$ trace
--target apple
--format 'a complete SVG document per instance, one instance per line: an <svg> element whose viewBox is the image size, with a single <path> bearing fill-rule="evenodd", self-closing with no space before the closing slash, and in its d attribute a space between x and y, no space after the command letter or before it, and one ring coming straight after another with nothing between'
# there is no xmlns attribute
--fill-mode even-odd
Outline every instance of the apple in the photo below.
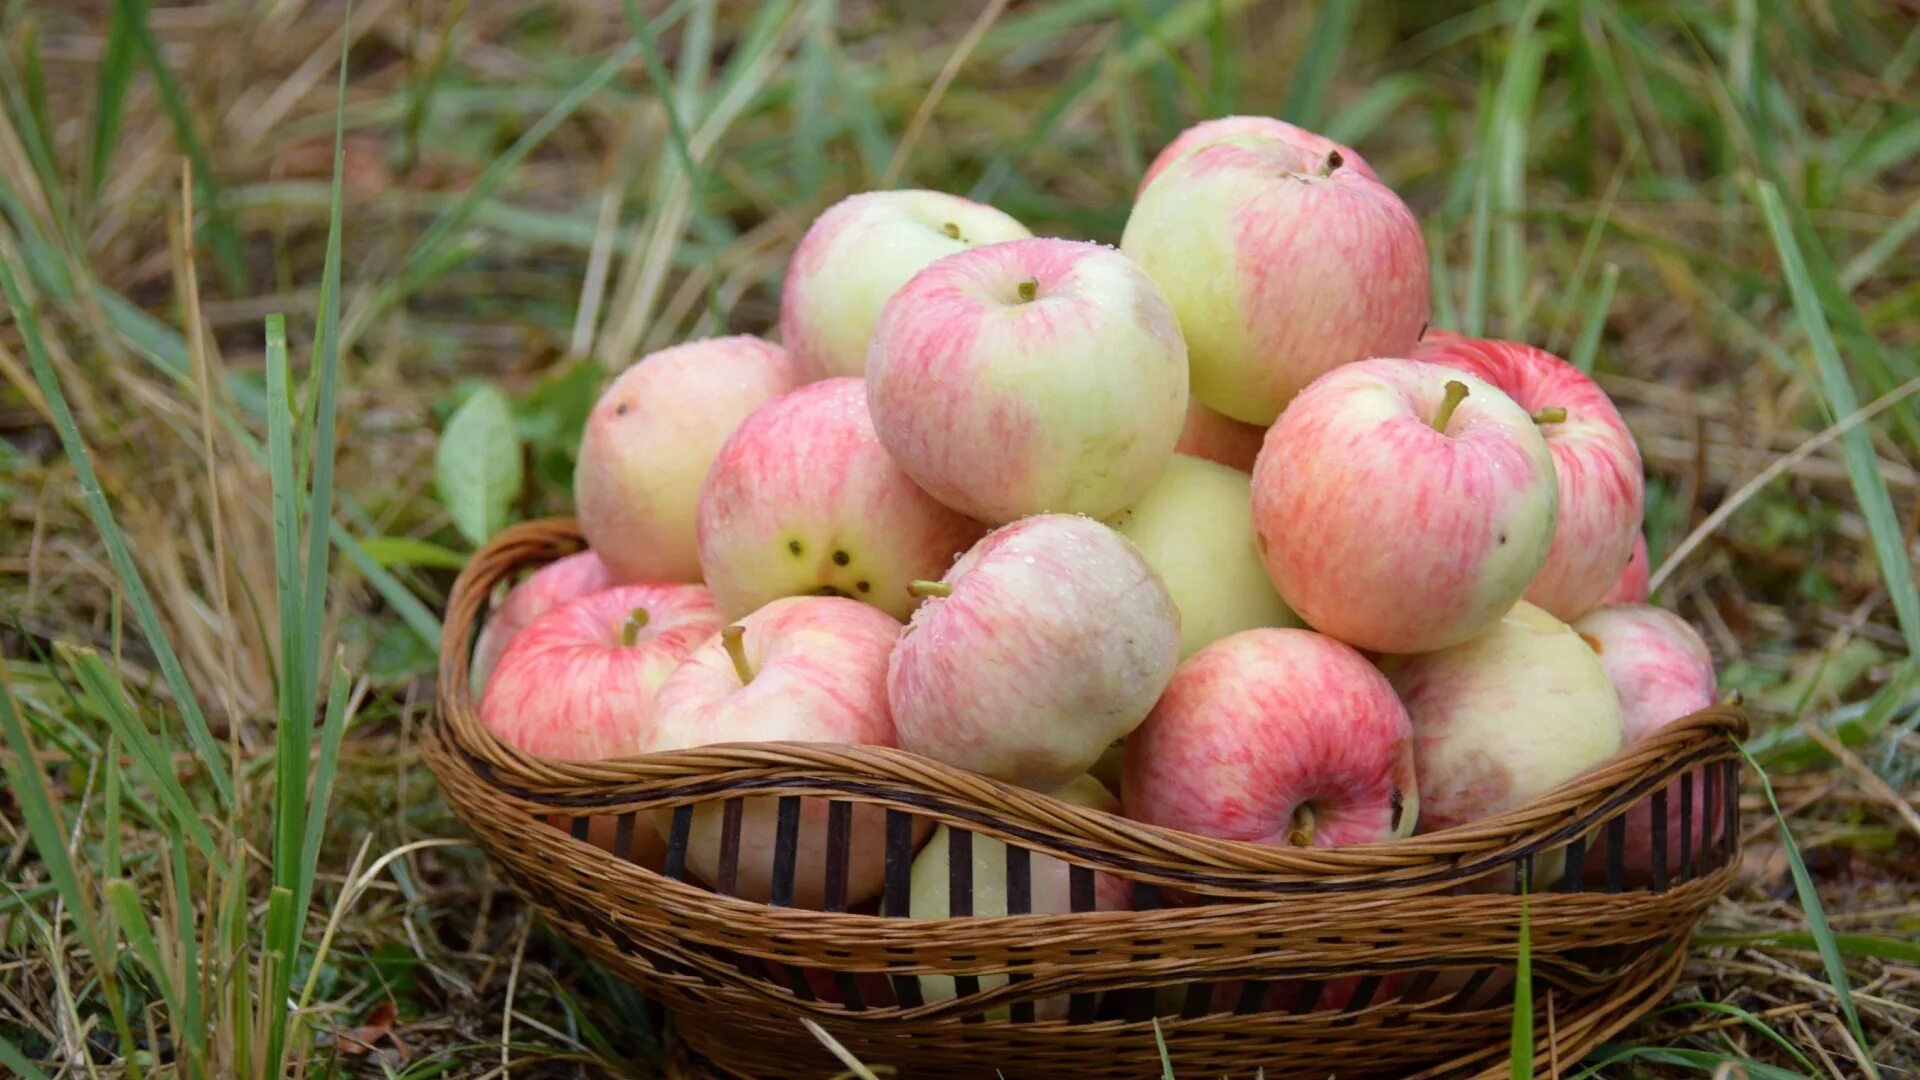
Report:
<svg viewBox="0 0 1920 1080"><path fill-rule="evenodd" d="M583 534L619 582L700 580L694 520L701 485L726 436L754 409L799 385L783 349L752 336L734 336L689 342L653 353L624 371L607 387L591 412L583 434L574 479L577 513Z"/></svg>
<svg viewBox="0 0 1920 1080"><path fill-rule="evenodd" d="M1253 519L1264 564L1281 597L1309 626L1357 647L1383 653L1434 651L1465 642L1491 627L1520 598L1544 562L1553 539L1558 497L1552 454L1529 414L1500 391L1473 376L1436 365L1397 359L1377 359L1347 365L1322 377L1306 390L1269 431L1252 478Z"/></svg>
<svg viewBox="0 0 1920 1080"><path fill-rule="evenodd" d="M1599 606L1603 608L1616 605L1646 603L1650 595L1650 555L1644 535L1636 535L1634 546L1627 562L1612 586L1601 599Z"/></svg>
<svg viewBox="0 0 1920 1080"><path fill-rule="evenodd" d="M1562 620L1573 620L1598 606L1627 566L1640 533L1644 495L1642 465L1636 442L1610 399L1590 377L1568 362L1542 350L1515 342L1450 336L1420 343L1413 356L1473 374L1500 389L1535 417L1553 455L1559 491L1559 507L1554 539L1545 563L1524 597Z"/></svg>
<svg viewBox="0 0 1920 1080"><path fill-rule="evenodd" d="M1158 286L1135 263L1108 246L1056 239L1031 239L980 247L941 259L916 275L890 301L875 330L865 372L874 423L889 452L918 483L944 504L991 525L1049 511L1105 516L1131 503L1158 477L1179 438L1188 399L1188 360L1178 325Z"/></svg>
<svg viewBox="0 0 1920 1080"><path fill-rule="evenodd" d="M1141 190L1122 235L1121 248L1160 284L1178 317L1191 356L1191 393L1210 408L1247 423L1270 425L1296 394L1318 376L1340 365L1371 357L1408 355L1430 315L1429 278L1425 240L1413 214L1391 190L1347 163L1343 150L1312 151L1273 134L1236 133L1208 141L1168 162Z"/></svg>
<svg viewBox="0 0 1920 1080"><path fill-rule="evenodd" d="M1264 569L1252 525L1251 483L1248 474L1207 460L1176 454L1160 477L1133 505L1107 519L1107 523L1133 543L1161 578L1181 613L1181 659L1186 659L1210 643L1240 630L1303 625L1278 595Z"/></svg>
<svg viewBox="0 0 1920 1080"><path fill-rule="evenodd" d="M952 918L951 869L951 829L943 824L937 827L914 861L910 874L908 912L915 919ZM1006 844L992 837L977 833L971 835L972 886L969 915L976 917L993 917L1009 915ZM1027 913L1040 915L1072 912L1070 863L1036 852L1029 854L1029 891ZM1121 803L1093 776L1084 775L1049 793L1065 802L1118 815ZM1130 887L1126 881L1105 873L1094 874L1094 911L1126 910L1130 905ZM919 977L923 1000L930 1002L949 1000L958 995L954 978L938 975ZM1063 995L1036 1001L1035 1019L1062 1019L1068 1015L1069 998ZM1006 984L1005 975L981 975L978 983L983 991ZM992 1018L1004 1018L1010 1011L1004 1006L989 1011Z"/></svg>
<svg viewBox="0 0 1920 1080"><path fill-rule="evenodd" d="M1574 623L1573 628L1587 641L1612 683L1620 703L1625 742L1630 745L1687 716L1713 705L1718 695L1713 660L1703 640L1687 622L1670 611L1641 604L1598 608ZM1653 829L1651 801L1635 804L1627 813L1626 845L1623 853L1628 882L1641 883L1652 878ZM1671 876L1680 870L1681 807L1682 795L1677 779L1667 790L1666 868ZM1696 774L1692 795L1690 852L1705 853L1707 812L1705 782ZM1590 858L1589 866L1601 865Z"/></svg>
<svg viewBox="0 0 1920 1080"><path fill-rule="evenodd" d="M1051 790L1088 771L1115 740L1124 736L1142 721L1171 678L1180 654L1180 613L1162 581L1132 544L1100 522L1073 515L1041 515L1001 527L970 549L940 581L915 587L928 599L915 611L888 668L887 689L903 748L957 767L1038 790Z"/></svg>
<svg viewBox="0 0 1920 1080"><path fill-rule="evenodd" d="M1421 798L1420 832L1433 832L1498 814L1543 794L1605 762L1621 749L1624 739L1620 703L1601 663L1578 632L1539 608L1522 600L1485 632L1464 644L1421 655L1390 657L1383 664L1410 717Z"/></svg>
<svg viewBox="0 0 1920 1080"><path fill-rule="evenodd" d="M780 333L804 381L863 374L872 330L886 301L918 271L938 259L976 246L1030 237L1027 227L995 208L949 194L921 189L858 193L835 204L814 220L794 253L781 294Z"/></svg>
<svg viewBox="0 0 1920 1080"><path fill-rule="evenodd" d="M1244 472L1251 472L1265 435L1265 428L1238 421L1210 409L1194 399L1189 401L1186 417L1175 447L1176 452L1210 460Z"/></svg>
<svg viewBox="0 0 1920 1080"><path fill-rule="evenodd" d="M1159 153L1148 167L1140 183L1136 197L1171 163L1197 148L1233 136L1258 136L1289 144L1322 158L1335 151L1342 155L1344 166L1369 179L1379 179L1370 165L1353 149L1317 133L1276 118L1261 116L1226 116L1203 121L1184 130Z"/></svg>
<svg viewBox="0 0 1920 1080"><path fill-rule="evenodd" d="M843 597L778 598L712 637L693 652L660 689L652 721L642 737L642 749L649 753L721 743L779 741L881 746L898 745L887 699L887 662L902 629L898 621L876 608ZM765 903L772 897L778 798L752 797L744 800L734 896ZM828 800L810 797L802 800L793 899L797 907L821 909L826 903ZM877 894L884 884L885 811L876 805L855 805L852 816L847 904L857 904ZM692 817L685 865L703 881L717 883L723 814L720 803L699 803ZM662 810L654 822L663 835L670 831L671 812Z"/></svg>
<svg viewBox="0 0 1920 1080"><path fill-rule="evenodd" d="M986 528L941 504L920 488L890 457L874 431L864 384L859 379L837 378L814 383L766 404L743 421L721 449L701 491L697 520L700 567L723 615L734 619L780 597L807 594L839 595L864 601L903 619L916 602L906 589L909 581L940 575Z"/></svg>
<svg viewBox="0 0 1920 1080"><path fill-rule="evenodd" d="M1207 836L1279 846L1337 847L1405 837L1411 834L1421 810L1409 717L1386 678L1356 650L1324 635L1301 629L1253 629L1219 639L1182 663L1149 717L1127 738L1123 781L1128 815L1144 822Z"/></svg>
<svg viewBox="0 0 1920 1080"><path fill-rule="evenodd" d="M560 604L614 585L611 573L596 553L587 549L548 564L513 587L485 623L474 646L471 667L472 686L477 690L483 689L490 674L513 637L534 618Z"/></svg>

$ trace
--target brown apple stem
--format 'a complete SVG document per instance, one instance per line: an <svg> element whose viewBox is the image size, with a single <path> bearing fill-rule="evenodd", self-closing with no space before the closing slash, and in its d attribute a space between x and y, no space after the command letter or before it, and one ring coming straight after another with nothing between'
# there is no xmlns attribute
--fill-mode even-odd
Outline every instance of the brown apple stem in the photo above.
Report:
<svg viewBox="0 0 1920 1080"><path fill-rule="evenodd" d="M726 626L722 631L722 642L743 685L750 683L754 677L754 673L747 659L744 647L745 626L738 624Z"/></svg>
<svg viewBox="0 0 1920 1080"><path fill-rule="evenodd" d="M631 647L636 643L639 632L647 626L650 621L650 615L646 608L634 608L624 622L621 631L621 643L623 647Z"/></svg>
<svg viewBox="0 0 1920 1080"><path fill-rule="evenodd" d="M1019 283L1017 290L1018 297L1021 302L1029 302L1035 299L1037 295L1038 285L1037 279L1029 278Z"/></svg>
<svg viewBox="0 0 1920 1080"><path fill-rule="evenodd" d="M1309 804L1302 804L1293 811L1288 838L1290 844L1301 847L1310 847L1316 834L1317 820L1316 814Z"/></svg>
<svg viewBox="0 0 1920 1080"><path fill-rule="evenodd" d="M1542 409L1532 414L1531 419L1537 424L1552 424L1563 423L1567 418L1567 411L1561 407L1551 407Z"/></svg>
<svg viewBox="0 0 1920 1080"><path fill-rule="evenodd" d="M1344 159L1338 150L1330 151L1317 174L1321 177L1329 176L1344 165Z"/></svg>
<svg viewBox="0 0 1920 1080"><path fill-rule="evenodd" d="M937 581L916 580L910 582L907 586L908 593L915 598L926 598L931 597L942 598L952 595L953 587L949 584Z"/></svg>
<svg viewBox="0 0 1920 1080"><path fill-rule="evenodd" d="M1469 389L1466 384L1457 380L1449 380L1445 386L1445 394L1439 410L1432 423L1433 428L1437 431L1444 433L1451 418L1458 406L1469 395Z"/></svg>

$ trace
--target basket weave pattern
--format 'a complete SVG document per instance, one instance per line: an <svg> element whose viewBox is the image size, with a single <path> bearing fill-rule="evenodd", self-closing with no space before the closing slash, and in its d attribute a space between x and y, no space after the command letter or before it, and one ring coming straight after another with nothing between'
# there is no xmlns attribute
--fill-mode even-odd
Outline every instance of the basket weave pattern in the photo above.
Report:
<svg viewBox="0 0 1920 1080"><path fill-rule="evenodd" d="M1679 975L1686 940L1704 909L1727 888L1738 860L1737 749L1747 721L1736 708L1713 708L1674 725L1594 772L1504 815L1408 840L1341 850L1281 849L1177 833L1071 805L891 749L793 744L735 744L594 763L534 758L494 739L478 721L467 660L489 593L519 572L578 549L574 523L549 520L510 528L474 558L457 583L449 606L439 685L440 717L424 750L449 800L507 879L565 937L676 1012L679 1034L718 1069L748 1076L830 1075L841 1068L797 1023L809 1016L868 1064L895 1063L904 1075L1107 1076L1153 1070L1156 1022L1181 1076L1453 1076L1504 1068L1524 907L1534 979L1538 1064L1566 1066L1663 997ZM924 821L952 827L955 897L971 890L970 836L990 836L1008 844L1009 911L1025 910L1024 870L1036 855L1071 864L1073 912L927 920L903 919L906 872ZM767 799L780 811L771 905L726 896L739 860L741 806ZM848 911L843 901L855 803L887 809L886 899ZM793 894L795 840L804 800L828 800L827 912L779 906ZM724 807L715 890L686 871L694 807ZM1633 881L1622 856L1629 807L1652 803L1652 878ZM1132 911L1092 911L1096 872L1129 883ZM955 995L931 1001L918 975L950 975ZM639 838L664 838L664 864L644 866ZM1677 799L1681 835L1668 837L1666 806Z"/></svg>

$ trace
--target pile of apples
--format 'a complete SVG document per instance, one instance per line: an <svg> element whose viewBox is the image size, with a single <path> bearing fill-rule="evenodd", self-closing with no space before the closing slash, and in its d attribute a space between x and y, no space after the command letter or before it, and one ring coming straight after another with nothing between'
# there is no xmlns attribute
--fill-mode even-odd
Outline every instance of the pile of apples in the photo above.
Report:
<svg viewBox="0 0 1920 1080"><path fill-rule="evenodd" d="M474 656L484 722L498 737L535 755L592 760L730 742L777 740L898 747L985 776L1188 833L1275 845L1350 846L1446 828L1505 811L1606 762L1630 742L1715 701L1713 662L1696 632L1647 600L1642 461L1621 415L1594 381L1565 361L1525 344L1462 337L1429 328L1428 254L1416 218L1354 150L1273 118L1233 117L1198 124L1165 148L1144 177L1119 247L1032 235L999 209L933 191L882 191L851 196L820 215L797 247L784 284L778 345L747 335L689 342L645 357L611 382L587 422L574 487L588 550L552 564L513 588L488 621ZM884 816L870 805L852 808L852 864L844 895L826 879L826 802L804 801L793 903L812 908L869 903L883 890ZM747 802L734 893L770 898L775 828L771 798ZM910 913L945 916L949 836L923 828ZM973 836L973 914L1005 913L1004 847ZM687 869L715 883L720 814L706 805L695 812ZM1035 855L1029 910L1067 911L1067 867ZM1653 828L1644 807L1629 819L1628 874L1647 872ZM1098 906L1124 907L1127 891L1102 876ZM646 835L632 857L657 864L661 841Z"/></svg>

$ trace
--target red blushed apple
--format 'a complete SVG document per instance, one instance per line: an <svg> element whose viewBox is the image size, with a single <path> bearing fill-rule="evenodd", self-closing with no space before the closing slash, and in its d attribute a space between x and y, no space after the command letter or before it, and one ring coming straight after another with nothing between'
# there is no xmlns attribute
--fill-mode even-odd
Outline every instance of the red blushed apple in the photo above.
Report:
<svg viewBox="0 0 1920 1080"><path fill-rule="evenodd" d="M1243 422L1270 425L1300 390L1329 370L1363 358L1408 355L1430 313L1428 262L1423 234L1411 211L1390 189L1347 164L1343 150L1310 151L1270 134L1238 133L1205 142L1167 162L1138 195L1123 234L1120 248L1159 283L1176 313L1189 350L1192 395L1211 408Z"/></svg>
<svg viewBox="0 0 1920 1080"><path fill-rule="evenodd" d="M1432 651L1467 641L1497 622L1535 579L1553 540L1558 497L1552 454L1528 413L1500 391L1475 377L1433 364L1378 358L1348 365L1323 376L1298 397L1267 435L1253 475L1253 519L1264 564L1281 597L1309 626L1359 648L1383 653Z"/></svg>
<svg viewBox="0 0 1920 1080"><path fill-rule="evenodd" d="M1627 566L1640 532L1644 496L1641 458L1633 438L1613 403L1593 380L1571 364L1542 350L1516 342L1447 336L1420 343L1414 358L1469 372L1501 390L1534 416L1552 452L1559 491L1557 525L1547 559L1524 598L1563 620L1575 619L1597 606Z"/></svg>
<svg viewBox="0 0 1920 1080"><path fill-rule="evenodd" d="M694 524L700 487L725 438L755 409L799 384L783 349L747 335L694 341L653 353L627 369L606 388L590 415L583 435L574 480L577 513L583 533L618 581L697 581L701 578Z"/></svg>
<svg viewBox="0 0 1920 1080"><path fill-rule="evenodd" d="M741 423L720 451L701 493L698 517L700 566L723 614L736 618L780 597L810 594L839 595L863 601L902 619L916 603L906 587L913 580L938 576L985 531L984 526L942 505L920 488L890 456L875 432L862 381L840 377L813 383L765 405Z"/></svg>
<svg viewBox="0 0 1920 1080"><path fill-rule="evenodd" d="M1157 155L1142 177L1136 197L1171 163L1198 148L1231 136L1259 136L1290 144L1309 154L1322 158L1333 152L1340 152L1346 167L1369 179L1379 179L1370 165L1353 149L1317 133L1276 118L1261 116L1226 116L1203 121L1184 130Z"/></svg>
<svg viewBox="0 0 1920 1080"><path fill-rule="evenodd" d="M1196 400L1190 400L1185 420L1175 447L1176 453L1203 458L1245 472L1251 472L1265 436L1265 428L1235 420L1208 408Z"/></svg>
<svg viewBox="0 0 1920 1080"><path fill-rule="evenodd" d="M1572 624L1593 650L1618 695L1626 742L1631 746L1673 722L1714 704L1718 688L1712 658L1704 642L1689 624L1671 611L1636 604L1601 608ZM1644 883L1652 878L1652 807L1649 800L1628 810L1624 860L1630 884ZM1666 868L1671 876L1680 869L1681 790L1677 780L1667 790ZM1706 851L1706 791L1704 781L1696 774L1693 790L1690 851L1698 853ZM1589 865L1601 865L1598 859L1589 859Z"/></svg>
<svg viewBox="0 0 1920 1080"><path fill-rule="evenodd" d="M887 663L902 630L899 622L874 607L839 597L794 597L771 602L696 648L659 691L654 715L640 742L645 753L733 742L782 741L883 746L898 745L886 693ZM778 798L758 797L744 801L735 895L765 903L772 895ZM796 907L825 907L829 802L809 797L802 804L794 889ZM856 805L852 813L848 904L856 904L876 894L884 884L885 812L877 806ZM718 803L705 803L694 811L687 853L687 868L708 883L717 882L723 815ZM662 811L655 824L665 833L670 828L670 813Z"/></svg>
<svg viewBox="0 0 1920 1080"><path fill-rule="evenodd" d="M1644 535L1636 535L1632 554L1607 594L1601 598L1599 607L1603 608L1617 605L1646 603L1650 595L1650 555Z"/></svg>
<svg viewBox="0 0 1920 1080"><path fill-rule="evenodd" d="M1180 330L1160 288L1132 261L1108 246L1057 239L1031 239L977 248L942 259L916 275L890 301L874 332L865 372L878 436L909 475L941 502L981 521L997 524L1044 512L1110 515L1136 499L1163 471L1178 439L1188 399L1188 365Z"/></svg>
<svg viewBox="0 0 1920 1080"><path fill-rule="evenodd" d="M1281 846L1335 847L1404 837L1412 833L1419 812L1410 721L1387 679L1355 649L1320 634L1295 629L1254 629L1224 637L1185 660L1145 722L1127 738L1123 785L1128 815L1144 822L1207 836Z"/></svg>
<svg viewBox="0 0 1920 1080"><path fill-rule="evenodd" d="M1024 225L995 208L953 195L927 190L891 190L855 194L835 204L814 221L796 249L783 286L780 315L781 336L804 380L863 375L869 340L887 300L918 271L938 259L973 247L1030 237Z"/></svg>
<svg viewBox="0 0 1920 1080"><path fill-rule="evenodd" d="M939 583L921 583L915 590L925 596L892 658L886 686L903 748L960 768L1038 790L1053 790L1089 770L1110 745L1140 724L1172 676L1180 654L1180 614L1165 585L1136 548L1108 526L1074 515L1042 515L1001 527L966 553Z"/></svg>
<svg viewBox="0 0 1920 1080"><path fill-rule="evenodd" d="M487 620L475 644L471 663L472 685L477 689L484 688L490 674L513 637L531 621L557 605L613 585L612 574L597 555L589 549L552 562L513 587L499 607Z"/></svg>

